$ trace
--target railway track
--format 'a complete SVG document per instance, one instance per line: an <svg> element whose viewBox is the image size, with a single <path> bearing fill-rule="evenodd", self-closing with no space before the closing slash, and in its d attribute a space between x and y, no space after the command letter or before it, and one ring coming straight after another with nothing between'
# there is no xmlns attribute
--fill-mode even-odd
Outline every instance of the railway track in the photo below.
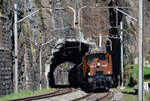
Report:
<svg viewBox="0 0 150 101"><path fill-rule="evenodd" d="M79 98L72 100L70 101L111 101L113 97L113 93L114 92L110 91L109 92L100 97L96 97L99 95L94 95L93 93L88 94ZM101 93L99 93L100 96Z"/></svg>
<svg viewBox="0 0 150 101"><path fill-rule="evenodd" d="M88 94L86 95L76 99L70 101L77 101L82 100L92 95L90 94Z"/></svg>
<svg viewBox="0 0 150 101"><path fill-rule="evenodd" d="M46 98L58 96L70 93L71 92L76 90L70 89L72 88L68 88L66 89L59 89L53 92L41 95L29 97L16 99L12 100L8 100L11 101L27 101L38 100Z"/></svg>
<svg viewBox="0 0 150 101"><path fill-rule="evenodd" d="M104 96L94 101L111 101L111 100L113 97L113 91L108 92L105 96Z"/></svg>
<svg viewBox="0 0 150 101"><path fill-rule="evenodd" d="M53 92L41 95L35 96L24 98L17 99L11 100L8 101L30 101L37 100L48 99L54 97L61 96L72 93L78 91L79 91L79 89L75 89L68 88L64 89L59 89ZM88 93L78 98L71 100L65 100L68 101L111 101L111 100L113 96L113 92L111 91L104 94L105 93L96 93L98 94L92 93ZM48 101L50 100L45 100Z"/></svg>

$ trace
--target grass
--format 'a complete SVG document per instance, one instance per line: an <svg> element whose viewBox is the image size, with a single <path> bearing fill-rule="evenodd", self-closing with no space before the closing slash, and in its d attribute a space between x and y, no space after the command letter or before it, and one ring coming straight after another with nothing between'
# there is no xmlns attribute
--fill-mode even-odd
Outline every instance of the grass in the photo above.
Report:
<svg viewBox="0 0 150 101"><path fill-rule="evenodd" d="M138 99L137 95L126 94L126 95L123 101L138 101Z"/></svg>
<svg viewBox="0 0 150 101"><path fill-rule="evenodd" d="M133 97L132 95L126 95L124 99L124 101L132 101Z"/></svg>
<svg viewBox="0 0 150 101"><path fill-rule="evenodd" d="M132 87L125 87L125 89L121 89L121 92L134 92L134 88Z"/></svg>
<svg viewBox="0 0 150 101"><path fill-rule="evenodd" d="M144 74L144 81L150 81L150 67L144 67L144 72L143 70ZM138 65L134 65L134 66L133 74L134 72L133 76L134 74L138 80Z"/></svg>
<svg viewBox="0 0 150 101"><path fill-rule="evenodd" d="M132 87L125 87L125 89L120 90L124 95L123 101L138 101L137 98L137 94L135 94L135 89Z"/></svg>
<svg viewBox="0 0 150 101"><path fill-rule="evenodd" d="M150 94L147 94L145 97L147 100L148 101L150 101Z"/></svg>
<svg viewBox="0 0 150 101"><path fill-rule="evenodd" d="M18 92L20 93L15 93L1 97L0 100L1 101L5 101L19 98L27 97L34 96L42 94L47 93L52 91L52 89L41 89L43 90L37 89L36 91L26 90Z"/></svg>
<svg viewBox="0 0 150 101"><path fill-rule="evenodd" d="M137 85L133 86L135 87L124 87L126 88L120 91L126 96L124 96L124 100L122 101L138 101L137 93L136 95L135 92L135 88L137 88ZM150 81L150 67L147 67L145 65L143 70L144 76L144 81ZM137 81L138 79L138 65L133 65L133 71L132 76L136 78ZM150 94L149 94L145 96L145 99L149 99L146 101L150 101Z"/></svg>

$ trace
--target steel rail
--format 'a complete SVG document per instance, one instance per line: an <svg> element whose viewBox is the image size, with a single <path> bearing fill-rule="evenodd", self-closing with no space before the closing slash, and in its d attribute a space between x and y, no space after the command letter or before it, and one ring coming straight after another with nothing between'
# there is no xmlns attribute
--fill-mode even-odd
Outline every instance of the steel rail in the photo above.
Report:
<svg viewBox="0 0 150 101"><path fill-rule="evenodd" d="M43 99L47 98L52 97L63 95L70 93L74 91L75 91L77 90L73 90L69 88L70 89L63 89L52 92L45 94L34 96L22 98L10 100L7 101L27 101L36 100Z"/></svg>
<svg viewBox="0 0 150 101"><path fill-rule="evenodd" d="M93 101L111 101L111 99L112 99L114 95L112 91L109 91L107 94L102 97L99 98Z"/></svg>
<svg viewBox="0 0 150 101"><path fill-rule="evenodd" d="M112 99L113 97L113 92L111 91L109 92L102 97L91 100L93 99L90 100L92 101L108 101ZM81 100L87 100L85 99L89 97L90 99L90 95L91 97L93 93L89 93L89 94L83 96L79 98L72 100L70 101L81 101L79 100L83 101Z"/></svg>

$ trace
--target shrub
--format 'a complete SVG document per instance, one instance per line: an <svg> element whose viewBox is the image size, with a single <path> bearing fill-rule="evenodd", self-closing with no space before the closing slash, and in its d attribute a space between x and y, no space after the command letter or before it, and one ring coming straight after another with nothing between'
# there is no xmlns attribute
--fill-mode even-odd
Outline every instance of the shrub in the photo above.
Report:
<svg viewBox="0 0 150 101"><path fill-rule="evenodd" d="M137 83L136 77L132 74L134 74L133 71L134 73L133 69L134 71L134 66L129 64L126 64L125 67L125 76L124 74L125 82L125 86L134 87Z"/></svg>

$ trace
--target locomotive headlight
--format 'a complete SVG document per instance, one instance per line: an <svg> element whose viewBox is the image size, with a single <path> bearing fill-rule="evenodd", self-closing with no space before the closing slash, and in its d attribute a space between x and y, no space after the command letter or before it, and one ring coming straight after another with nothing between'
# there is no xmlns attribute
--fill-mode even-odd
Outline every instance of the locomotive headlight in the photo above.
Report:
<svg viewBox="0 0 150 101"><path fill-rule="evenodd" d="M88 73L89 77L91 75L89 71Z"/></svg>
<svg viewBox="0 0 150 101"><path fill-rule="evenodd" d="M100 63L98 61L97 66L100 66Z"/></svg>
<svg viewBox="0 0 150 101"><path fill-rule="evenodd" d="M108 71L108 75L109 74L112 72Z"/></svg>

